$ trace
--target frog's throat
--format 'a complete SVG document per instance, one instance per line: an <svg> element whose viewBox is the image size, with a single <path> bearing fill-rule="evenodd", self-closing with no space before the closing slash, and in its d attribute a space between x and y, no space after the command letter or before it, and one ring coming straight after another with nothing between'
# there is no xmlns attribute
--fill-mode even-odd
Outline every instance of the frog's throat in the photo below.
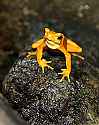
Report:
<svg viewBox="0 0 99 125"><path fill-rule="evenodd" d="M50 40L46 40L46 44L49 48L54 49L56 49L60 47L60 43L58 43L54 41L54 42Z"/></svg>

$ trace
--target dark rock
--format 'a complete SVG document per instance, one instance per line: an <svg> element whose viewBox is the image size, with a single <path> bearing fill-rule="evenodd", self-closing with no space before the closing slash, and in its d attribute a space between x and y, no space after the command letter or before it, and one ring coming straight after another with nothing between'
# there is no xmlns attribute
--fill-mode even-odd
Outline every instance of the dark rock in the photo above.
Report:
<svg viewBox="0 0 99 125"><path fill-rule="evenodd" d="M32 60L30 60L26 58L22 58L20 57L19 59L13 66L9 72L3 83L3 89L2 91L4 95L8 100L10 104L12 104L13 108L17 111L21 118L25 120L29 123L35 125L74 125L87 123L89 120L91 123L92 119L89 116L90 112L94 112L94 110L90 108L93 106L96 99L94 91L94 89L91 89L88 85L88 75L85 71L85 75L80 65L80 70L78 70L74 73L75 77L71 72L71 81L69 84L66 79L61 82L59 82L61 76L58 75L58 72L62 72L59 70L66 65L65 64L64 58L59 56L53 57L53 55L46 53L44 57L48 60L52 60L52 64L50 65L55 68L54 69L53 71L49 69L45 68L45 73L42 73L41 69L38 65L34 57ZM95 103L95 105L99 105L97 104Z"/></svg>

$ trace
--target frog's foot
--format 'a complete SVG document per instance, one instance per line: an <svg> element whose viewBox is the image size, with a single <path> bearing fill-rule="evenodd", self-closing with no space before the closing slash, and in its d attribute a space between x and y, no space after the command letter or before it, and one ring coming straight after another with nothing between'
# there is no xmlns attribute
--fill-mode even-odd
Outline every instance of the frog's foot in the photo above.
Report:
<svg viewBox="0 0 99 125"><path fill-rule="evenodd" d="M51 61L47 61L44 59L42 59L39 63L39 64L41 67L44 74L44 68L47 67L53 70L53 68L47 64L52 62Z"/></svg>
<svg viewBox="0 0 99 125"><path fill-rule="evenodd" d="M36 56L36 51L34 52L28 52L27 56L25 56L29 59L32 59L35 54Z"/></svg>
<svg viewBox="0 0 99 125"><path fill-rule="evenodd" d="M61 69L63 72L57 74L62 74L63 75L60 81L61 83L66 76L68 80L69 83L70 81L70 77L69 79L70 71L67 69Z"/></svg>

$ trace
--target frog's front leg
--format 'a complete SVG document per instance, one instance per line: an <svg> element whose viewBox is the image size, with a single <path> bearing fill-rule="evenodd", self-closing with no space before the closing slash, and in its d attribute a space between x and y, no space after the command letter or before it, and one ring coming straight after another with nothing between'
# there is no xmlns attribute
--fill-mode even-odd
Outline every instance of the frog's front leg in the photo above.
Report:
<svg viewBox="0 0 99 125"><path fill-rule="evenodd" d="M32 47L34 49L35 49L44 44L44 39L41 39L35 42L33 42ZM33 56L37 54L37 52L35 51L31 51L33 52L28 52L27 57L27 58L32 59Z"/></svg>
<svg viewBox="0 0 99 125"><path fill-rule="evenodd" d="M54 69L52 67L47 64L52 62L51 61L47 61L44 59L42 59L43 53L43 48L46 46L44 44L40 46L37 48L37 60L38 64L42 67L43 74L44 72L44 68L47 67L51 69Z"/></svg>
<svg viewBox="0 0 99 125"><path fill-rule="evenodd" d="M71 54L67 52L68 53L65 53L66 66L68 68L64 69L60 69L64 72L58 74L62 74L63 75L60 81L61 81L66 77L67 77L69 82L70 82L70 78L69 77L71 70Z"/></svg>

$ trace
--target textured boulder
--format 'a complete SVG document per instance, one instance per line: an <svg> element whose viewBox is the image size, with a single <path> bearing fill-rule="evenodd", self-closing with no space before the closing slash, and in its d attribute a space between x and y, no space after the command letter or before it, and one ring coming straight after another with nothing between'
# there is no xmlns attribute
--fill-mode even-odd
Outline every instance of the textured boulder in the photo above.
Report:
<svg viewBox="0 0 99 125"><path fill-rule="evenodd" d="M93 91L89 86L88 88L88 79L89 77L87 73L85 73L82 69L86 66L83 66L83 68L77 69L78 70L74 72L74 76L71 72L71 81L69 84L66 79L61 82L59 82L61 76L57 73L62 71L59 70L66 65L63 56L61 55L62 56L57 55L56 57L49 53L45 53L44 57L48 60L52 60L52 62L51 66L55 68L52 70L45 68L45 73L42 73L41 69L38 65L36 59L35 61L35 56L33 59L29 60L30 59L20 57L19 59L13 66L9 72L3 83L3 93L8 100L12 105L13 107L23 119L32 124L39 125L57 125L65 125L71 125L82 124L87 123L87 122L92 120L89 115L91 111L94 112L92 111L94 110L90 109L91 105L95 105L94 104L93 100L95 100L95 95Z"/></svg>

